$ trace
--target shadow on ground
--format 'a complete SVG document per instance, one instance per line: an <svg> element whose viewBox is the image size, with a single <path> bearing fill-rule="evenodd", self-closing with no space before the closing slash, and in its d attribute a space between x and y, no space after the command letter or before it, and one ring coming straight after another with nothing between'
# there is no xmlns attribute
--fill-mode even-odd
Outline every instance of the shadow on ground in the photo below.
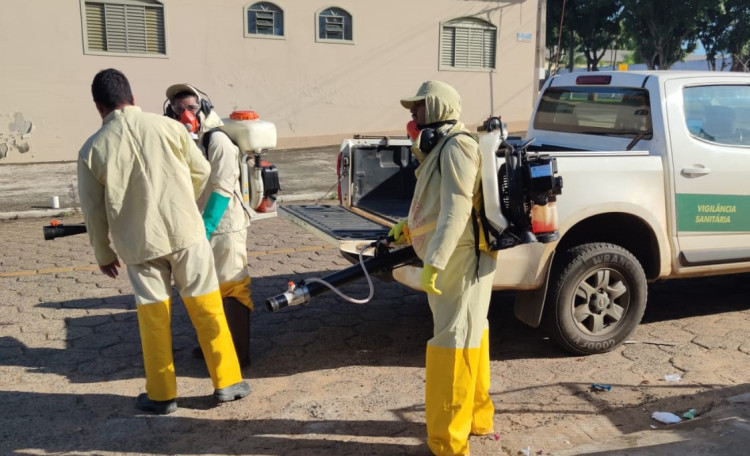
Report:
<svg viewBox="0 0 750 456"><path fill-rule="evenodd" d="M414 452L420 446L412 444L358 442L356 437L385 437L396 440L400 438L420 439L424 431L422 424L403 421L299 420L218 420L180 417L180 410L166 417L140 414L134 407L134 398L112 394L88 394L79 395L0 392L0 403L16 412L12 426L3 426L0 450L5 455L40 451L46 454L98 454L105 452L158 455L244 454L289 455L317 454L360 455L419 454ZM186 409L203 410L212 406L210 398L198 397L186 397L179 400L179 407ZM106 410L106 419L96 419L90 414L91 409Z"/></svg>
<svg viewBox="0 0 750 456"><path fill-rule="evenodd" d="M431 318L425 295L394 283L384 283L375 279L376 292L374 301L365 305L349 304L331 293L318 296L308 305L288 308L274 314L265 308L264 299L285 289L289 276L270 276L254 282L253 294L256 305L252 318L252 366L244 371L249 378L271 377L353 365L423 366L425 342L431 337ZM43 303L37 306L58 310L83 309L100 312L96 315L65 318L65 349L28 348L13 337L0 337L0 359L3 363L66 376L74 383L98 381L103 377L117 379L142 377L142 359L136 312L130 295ZM743 300L716 300L716 290L721 289L723 294L747 294L747 274L656 284L650 295L644 323L740 310L747 307ZM494 292L489 316L491 333L491 359L498 360L533 358L557 358L573 356L563 351L540 330L527 327L513 317L513 292ZM182 303L177 296L173 305L173 348L178 376L207 377L203 361L192 358L192 350L196 343L195 333ZM346 294L358 297L367 296L367 283L353 283L341 288Z"/></svg>

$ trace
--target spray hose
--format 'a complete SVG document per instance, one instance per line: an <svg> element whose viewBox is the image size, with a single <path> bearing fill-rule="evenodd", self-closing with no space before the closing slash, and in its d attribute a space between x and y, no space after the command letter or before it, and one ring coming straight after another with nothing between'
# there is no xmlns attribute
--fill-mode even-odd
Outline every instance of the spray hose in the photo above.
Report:
<svg viewBox="0 0 750 456"><path fill-rule="evenodd" d="M367 281L369 289L369 295L363 299L358 299L347 296L332 284L321 278L309 278L304 282L314 282L321 283L343 299L354 304L365 304L372 300L374 293L374 287L370 276L364 264L363 254L368 249L377 247L377 241L369 245L363 246L358 252L359 264Z"/></svg>
<svg viewBox="0 0 750 456"><path fill-rule="evenodd" d="M406 247L394 250L388 250L389 239L381 239L359 249L359 263L340 271L332 273L322 278L309 278L296 283L290 282L288 290L278 295L265 299L268 309L275 312L285 307L306 304L314 297L326 291L330 290L346 301L356 304L364 304L370 301L374 295L374 287L370 274L392 270L399 266L416 263L419 261L412 247ZM368 297L363 299L357 299L344 295L337 287L363 277L366 277L370 291ZM364 252L371 248L375 248L375 255L368 259L364 260Z"/></svg>

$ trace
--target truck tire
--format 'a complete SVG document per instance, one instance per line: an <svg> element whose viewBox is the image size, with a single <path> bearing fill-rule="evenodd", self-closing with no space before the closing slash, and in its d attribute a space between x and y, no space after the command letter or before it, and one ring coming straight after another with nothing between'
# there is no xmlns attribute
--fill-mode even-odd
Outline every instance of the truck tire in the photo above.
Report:
<svg viewBox="0 0 750 456"><path fill-rule="evenodd" d="M565 350L578 355L602 353L612 350L625 340L640 322L645 310L647 294L647 284L645 274L639 261L628 251L617 245L606 243L591 243L577 246L558 254L551 272L550 283L545 303L544 324L553 337Z"/></svg>

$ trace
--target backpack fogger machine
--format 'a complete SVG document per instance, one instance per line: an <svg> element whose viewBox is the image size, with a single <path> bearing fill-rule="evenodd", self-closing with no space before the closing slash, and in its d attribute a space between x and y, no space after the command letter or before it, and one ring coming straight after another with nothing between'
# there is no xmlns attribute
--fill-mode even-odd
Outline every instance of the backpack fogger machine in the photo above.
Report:
<svg viewBox="0 0 750 456"><path fill-rule="evenodd" d="M217 131L222 131L240 148L240 155L239 159L242 200L245 206L249 206L253 211L262 213L275 212L277 207L276 200L277 194L280 189L277 168L272 164L262 160L262 152L276 147L277 137L275 125L271 122L260 119L257 113L253 111L233 111L228 118L222 119L224 125L204 135L204 144L208 142L209 135ZM252 212L249 212L250 219L254 218Z"/></svg>
<svg viewBox="0 0 750 456"><path fill-rule="evenodd" d="M519 137L509 138L505 127L499 117L489 117L480 128L479 146L482 157L482 184L483 206L475 210L472 216L476 219L475 236L482 229L490 251L496 251L534 242L548 243L556 241L559 237L556 198L562 193L563 179L558 174L556 158L528 150L533 138L524 141ZM394 248L390 245L392 239L382 238L361 249L359 253L359 263L321 278L308 278L295 283L290 281L288 290L265 301L269 310L277 311L285 307L306 304L314 297L330 289L348 302L362 304L370 301L375 293L370 275L389 271L402 266L420 264L412 247ZM337 287L363 277L367 279L370 290L369 297L362 299L355 299L344 295ZM371 258L365 259L364 252L373 249Z"/></svg>
<svg viewBox="0 0 750 456"><path fill-rule="evenodd" d="M223 125L206 132L201 139L204 151L208 150L208 144L211 135L221 132L227 135L240 151L238 162L240 172L239 186L241 194L237 195L250 219L261 218L264 212L266 217L275 215L277 206L276 201L280 187L277 168L272 164L262 160L262 153L276 147L277 139L275 124L261 119L255 111L233 111L228 118L222 119ZM53 219L50 225L43 227L44 240L52 240L56 238L85 233L86 229L85 224L76 224L64 225Z"/></svg>

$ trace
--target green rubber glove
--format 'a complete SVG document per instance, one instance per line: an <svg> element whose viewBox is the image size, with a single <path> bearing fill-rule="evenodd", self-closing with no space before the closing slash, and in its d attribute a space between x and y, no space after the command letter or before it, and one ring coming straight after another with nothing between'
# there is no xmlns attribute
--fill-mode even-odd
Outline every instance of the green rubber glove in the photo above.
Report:
<svg viewBox="0 0 750 456"><path fill-rule="evenodd" d="M404 227L407 226L407 219L405 219L400 221L392 227L389 232L388 237L393 238L395 244L403 244L407 241L404 231Z"/></svg>
<svg viewBox="0 0 750 456"><path fill-rule="evenodd" d="M429 264L424 264L420 280L420 284L424 291L429 294L442 295L442 291L437 289L435 284L436 280L439 270L433 266Z"/></svg>
<svg viewBox="0 0 750 456"><path fill-rule="evenodd" d="M208 201L203 211L202 217L204 222L207 239L210 239L211 235L218 226L220 220L228 206L230 198L223 196L216 192L212 192L209 197Z"/></svg>

